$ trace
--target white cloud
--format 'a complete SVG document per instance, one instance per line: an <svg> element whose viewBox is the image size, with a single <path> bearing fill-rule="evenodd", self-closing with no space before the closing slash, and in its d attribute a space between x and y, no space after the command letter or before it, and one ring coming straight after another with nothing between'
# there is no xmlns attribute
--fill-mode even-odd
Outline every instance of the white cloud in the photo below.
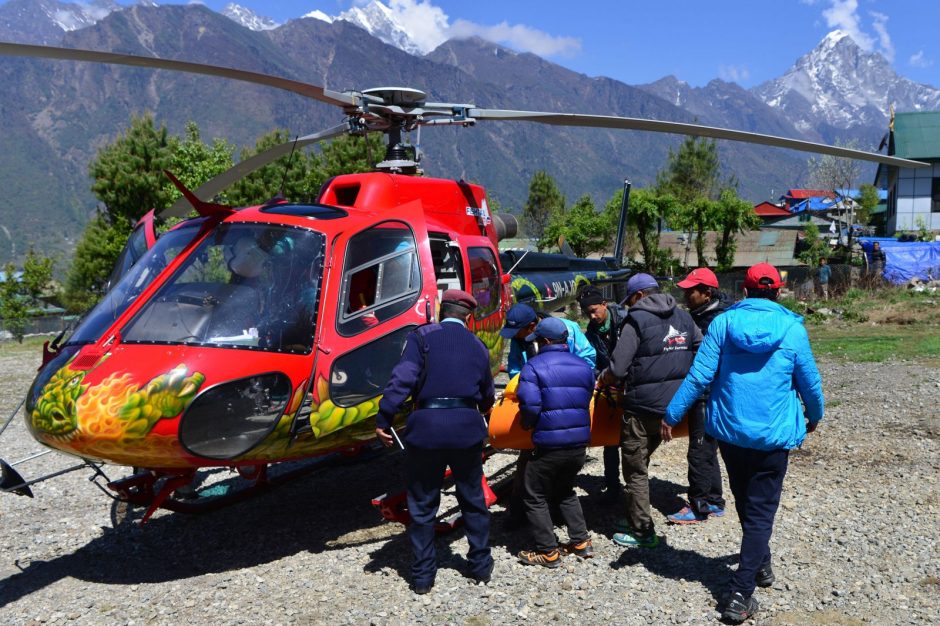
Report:
<svg viewBox="0 0 940 626"><path fill-rule="evenodd" d="M424 50L432 50L448 39L448 17L442 9L425 0L390 0L389 7L392 13L414 42Z"/></svg>
<svg viewBox="0 0 940 626"><path fill-rule="evenodd" d="M504 21L496 25L489 26L478 24L464 20L456 20L449 30L450 37L463 37L478 36L489 41L504 44L517 50L525 52L531 52L541 56L573 56L581 51L581 43L579 39L573 37L553 36L539 30L521 24L511 25Z"/></svg>
<svg viewBox="0 0 940 626"><path fill-rule="evenodd" d="M872 51L874 47L874 40L866 33L862 31L857 12L858 4L857 0L831 0L831 6L823 12L823 16L826 20L828 27L842 30L849 34L858 46L867 51Z"/></svg>
<svg viewBox="0 0 940 626"><path fill-rule="evenodd" d="M822 14L829 28L837 28L849 34L858 46L868 52L879 52L891 63L895 57L895 49L887 28L887 23L889 18L886 14L874 11L868 12L872 19L871 28L877 33L877 38L871 35L863 29L862 21L858 13L858 0L829 0L829 8L823 10Z"/></svg>
<svg viewBox="0 0 940 626"><path fill-rule="evenodd" d="M926 58L923 50L919 50L918 52L911 56L908 62L912 67L923 68L927 68L933 65L933 60Z"/></svg>
<svg viewBox="0 0 940 626"><path fill-rule="evenodd" d="M543 56L572 56L581 51L581 41L575 37L555 36L523 24L510 24L504 21L494 25L481 24L458 18L453 23L443 9L435 5L429 0L387 0L389 8L395 19L421 49L430 51L448 39L478 36L489 41L505 45L522 52L530 52ZM376 0L354 0L355 5L362 6Z"/></svg>
<svg viewBox="0 0 940 626"><path fill-rule="evenodd" d="M733 66L720 65L719 68L719 78L726 81L737 83L739 84L748 80L750 76L748 67L743 65Z"/></svg>
<svg viewBox="0 0 940 626"><path fill-rule="evenodd" d="M889 34L887 31L887 26L888 16L882 13L872 11L870 14L873 18L873 28L878 35L881 52L889 62L893 62L895 57L895 50Z"/></svg>

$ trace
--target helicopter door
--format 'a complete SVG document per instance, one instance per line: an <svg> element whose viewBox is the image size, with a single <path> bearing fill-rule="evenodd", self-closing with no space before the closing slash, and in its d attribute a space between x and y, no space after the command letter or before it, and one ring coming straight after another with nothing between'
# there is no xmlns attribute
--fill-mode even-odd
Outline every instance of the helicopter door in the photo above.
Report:
<svg viewBox="0 0 940 626"><path fill-rule="evenodd" d="M432 233L429 240L439 300L443 296L443 292L450 289L465 290L465 279L463 271L463 262L459 244L445 235Z"/></svg>
<svg viewBox="0 0 940 626"><path fill-rule="evenodd" d="M156 242L156 235L154 223L155 210L151 210L138 221L118 259L107 282L105 292L109 291L127 272Z"/></svg>
<svg viewBox="0 0 940 626"><path fill-rule="evenodd" d="M331 361L329 378L329 397L336 406L345 407L363 406L381 393L401 355L407 335L416 327L426 322L426 311L433 312L437 286L435 280L430 248L421 205L415 201L387 212L397 217L372 223L348 235L338 237L334 251L334 258L342 258L342 272L334 319L341 353Z"/></svg>

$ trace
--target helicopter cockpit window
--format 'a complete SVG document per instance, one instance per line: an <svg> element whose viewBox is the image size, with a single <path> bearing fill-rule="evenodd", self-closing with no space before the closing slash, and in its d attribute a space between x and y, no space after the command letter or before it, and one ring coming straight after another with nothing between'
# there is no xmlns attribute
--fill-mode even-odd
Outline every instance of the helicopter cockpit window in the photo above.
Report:
<svg viewBox="0 0 940 626"><path fill-rule="evenodd" d="M122 335L125 342L185 344L250 348L304 354L311 352L323 264L324 235L306 229L260 224L222 224L202 242L124 329Z"/></svg>
<svg viewBox="0 0 940 626"><path fill-rule="evenodd" d="M353 236L348 244L343 277L343 287L337 327L341 335L352 336L407 310L414 305L421 288L421 278L415 241L412 231L402 222L386 222Z"/></svg>
<svg viewBox="0 0 940 626"><path fill-rule="evenodd" d="M336 359L331 369L330 382L330 398L337 406L346 407L356 406L381 394L391 375L393 369L400 359L407 337L416 327L412 325L397 330L343 355Z"/></svg>
<svg viewBox="0 0 940 626"><path fill-rule="evenodd" d="M495 311L499 307L500 289L500 278L493 252L489 248L481 247L472 247L467 250L471 276L471 290L478 303L478 307L474 310L474 317L478 319L485 317Z"/></svg>
<svg viewBox="0 0 940 626"><path fill-rule="evenodd" d="M102 335L139 295L193 239L198 234L200 222L193 222L181 226L162 235L151 249L145 252L141 258L129 268L98 304L88 313L69 339L67 344L92 343L100 339Z"/></svg>

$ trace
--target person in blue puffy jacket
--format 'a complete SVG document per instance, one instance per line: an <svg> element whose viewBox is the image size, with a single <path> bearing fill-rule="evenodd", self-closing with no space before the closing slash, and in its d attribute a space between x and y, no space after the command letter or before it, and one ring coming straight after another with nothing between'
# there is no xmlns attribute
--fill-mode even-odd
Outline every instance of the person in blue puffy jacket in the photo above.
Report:
<svg viewBox="0 0 940 626"><path fill-rule="evenodd" d="M761 263L748 269L745 279L745 299L731 307L711 323L689 373L667 407L661 426L663 440L671 440L671 430L705 389L711 386L705 431L718 440L742 530L739 566L732 576L729 599L723 610L723 619L737 624L752 616L759 607L753 593L756 586L767 587L774 583L769 542L788 464L788 451L801 445L807 433L815 430L825 411L821 380L801 318L776 302L782 282L778 271L771 264Z"/></svg>
<svg viewBox="0 0 940 626"><path fill-rule="evenodd" d="M550 506L556 505L568 529L569 543L562 546L565 551L583 558L591 558L593 550L578 497L574 490L574 482L586 459L586 447L590 439L590 404L594 387L593 370L585 361L568 351L568 327L558 318L549 317L540 321L526 341L539 341L539 353L523 365L517 390L523 427L532 431L532 439L535 449L525 468L523 500L535 543L535 550L519 552L519 560L525 564L555 568L561 565L561 555L550 512Z"/></svg>

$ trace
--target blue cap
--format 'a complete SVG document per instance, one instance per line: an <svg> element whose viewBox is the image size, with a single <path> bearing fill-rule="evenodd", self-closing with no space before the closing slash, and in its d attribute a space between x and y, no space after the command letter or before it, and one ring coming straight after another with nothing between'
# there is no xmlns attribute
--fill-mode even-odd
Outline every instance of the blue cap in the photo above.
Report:
<svg viewBox="0 0 940 626"><path fill-rule="evenodd" d="M656 280L651 275L644 273L639 273L630 277L626 286L626 296L628 298L640 291L653 288L658 288L659 286Z"/></svg>
<svg viewBox="0 0 940 626"><path fill-rule="evenodd" d="M536 327L534 332L524 339L528 342L534 341L538 338L543 338L555 341L559 341L567 338L568 331L567 327L561 319L553 317L546 317L540 321Z"/></svg>
<svg viewBox="0 0 940 626"><path fill-rule="evenodd" d="M512 306L507 312L504 326L499 333L503 338L510 339L514 337L522 329L528 326L538 318L535 312L529 305L519 303Z"/></svg>

